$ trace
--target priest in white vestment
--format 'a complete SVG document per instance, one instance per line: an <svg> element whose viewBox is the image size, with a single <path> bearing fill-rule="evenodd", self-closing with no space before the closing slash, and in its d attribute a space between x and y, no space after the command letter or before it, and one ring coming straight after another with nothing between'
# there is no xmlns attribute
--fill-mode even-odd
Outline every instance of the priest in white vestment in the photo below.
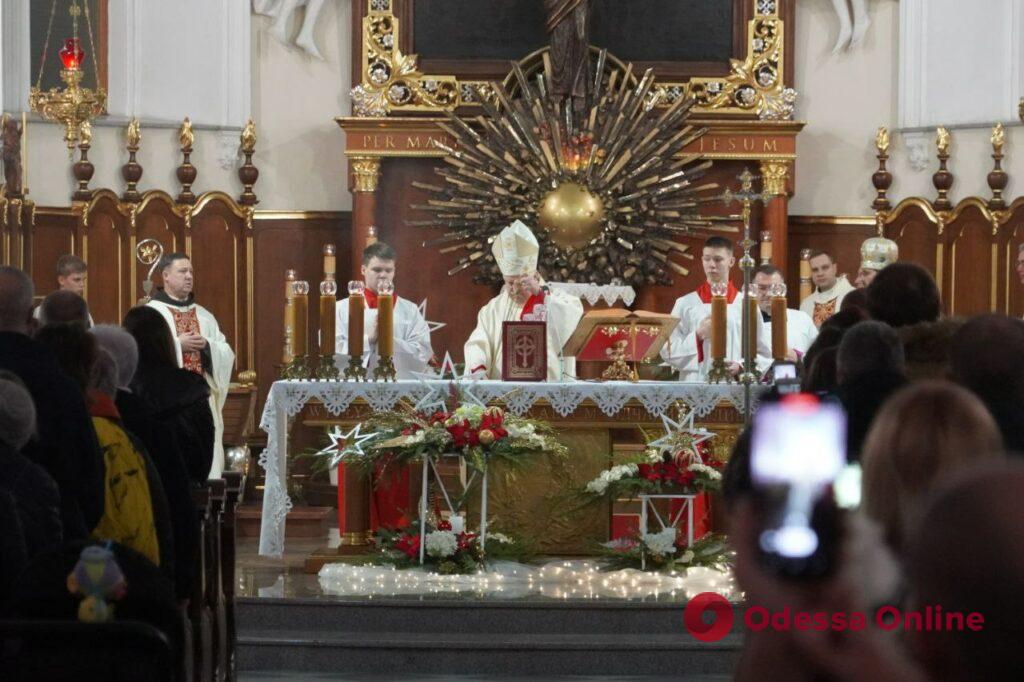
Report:
<svg viewBox="0 0 1024 682"><path fill-rule="evenodd" d="M467 372L482 370L489 379L502 379L502 333L504 321L518 321L542 311L537 307L542 305L546 326L547 381L559 381L563 379L560 352L576 328L583 315L583 305L577 297L549 289L537 271L539 245L531 230L519 220L504 229L493 241L492 252L506 282L500 293L479 311L477 325L464 346L465 365Z"/></svg>
<svg viewBox="0 0 1024 682"><path fill-rule="evenodd" d="M846 275L838 276L837 271L837 264L830 254L823 252L813 252L809 259L814 290L811 295L806 298L801 302L800 309L811 318L816 327L820 328L821 324L839 311L844 297L855 288L848 281Z"/></svg>
<svg viewBox="0 0 1024 682"><path fill-rule="evenodd" d="M660 354L665 362L679 370L681 381L704 381L711 366L711 284L727 284L726 362L735 370L742 364L743 356L742 350L743 298L729 278L730 269L735 263L733 242L725 237L713 236L706 239L702 252L702 264L706 279L697 290L677 299L671 314L680 320ZM762 322L759 315L757 319L757 348L755 354L770 354Z"/></svg>
<svg viewBox="0 0 1024 682"><path fill-rule="evenodd" d="M210 387L210 404L215 426L214 454L209 478L219 478L223 472L224 462L223 435L224 429L223 410L229 390L235 359L235 355L213 315L205 308L195 303L193 293L194 272L190 259L185 253L172 253L162 256L159 267L163 284L154 294L148 305L160 312L171 329L179 366L203 376Z"/></svg>
<svg viewBox="0 0 1024 682"><path fill-rule="evenodd" d="M414 379L412 372L425 372L433 355L430 338L430 329L417 305L406 299L398 296L396 289L393 313L393 326L394 332L393 359L398 379ZM383 281L394 283L397 257L393 247L379 241L366 247L363 252L361 270L364 282L363 364L371 375L377 364L378 312L377 306L378 288ZM336 306L335 350L337 354L349 356L349 299L345 298Z"/></svg>
<svg viewBox="0 0 1024 682"><path fill-rule="evenodd" d="M801 310L787 309L786 314L787 342L787 360L796 362L800 360L817 337L818 331L810 317ZM764 324L765 336L771 346L773 320L771 316L771 291L773 287L785 284L781 270L772 264L763 264L755 270L753 283L757 292L758 302ZM763 371L772 365L774 355L770 352L766 355L758 355L758 368Z"/></svg>

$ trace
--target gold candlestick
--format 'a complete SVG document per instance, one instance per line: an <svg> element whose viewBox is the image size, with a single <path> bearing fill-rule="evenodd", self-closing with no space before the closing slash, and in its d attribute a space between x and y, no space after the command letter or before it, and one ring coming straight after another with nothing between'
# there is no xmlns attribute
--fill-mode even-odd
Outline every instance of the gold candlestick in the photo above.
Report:
<svg viewBox="0 0 1024 682"><path fill-rule="evenodd" d="M394 310L394 285L389 281L383 281L378 286L378 292L377 307L378 311L377 332L377 342L378 356L377 365L374 371L374 380L396 381L396 372L393 362L394 324L393 318Z"/></svg>
<svg viewBox="0 0 1024 682"><path fill-rule="evenodd" d="M751 351L752 357L756 358L758 350L758 323L761 313L758 301L755 285L750 285L748 293L748 325L747 329L748 333L748 341Z"/></svg>
<svg viewBox="0 0 1024 682"><path fill-rule="evenodd" d="M362 362L364 335L364 311L365 307L364 294L364 283L360 281L350 281L348 287L348 350L349 360L344 372L344 377L346 381L351 378L357 380L366 380L366 370Z"/></svg>
<svg viewBox="0 0 1024 682"><path fill-rule="evenodd" d="M811 267L809 262L812 251L811 249L803 249L800 253L800 266L799 270L800 276L800 282L799 297L801 302L813 294L813 287L811 273Z"/></svg>
<svg viewBox="0 0 1024 682"><path fill-rule="evenodd" d="M285 367L292 362L294 356L293 347L293 343L295 324L293 301L293 285L296 278L296 271L290 269L286 271L285 286L285 295L284 328L283 332L284 340L282 358L282 363Z"/></svg>

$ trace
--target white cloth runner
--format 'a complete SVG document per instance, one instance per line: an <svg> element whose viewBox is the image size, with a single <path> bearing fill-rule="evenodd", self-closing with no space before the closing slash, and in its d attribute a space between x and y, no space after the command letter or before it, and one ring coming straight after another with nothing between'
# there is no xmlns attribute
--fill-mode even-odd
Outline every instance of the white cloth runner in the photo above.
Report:
<svg viewBox="0 0 1024 682"><path fill-rule="evenodd" d="M319 400L330 415L341 415L356 399L362 399L376 411L390 410L404 397L416 402L431 390L447 392L449 380L403 380L389 383L326 381L277 381L272 386L262 413L260 428L267 433L267 445L258 461L266 472L259 555L281 556L284 550L285 518L292 505L285 486L288 421L297 415L310 400ZM605 415L614 416L632 399L637 399L652 416L659 417L676 401L686 404L698 418L706 417L720 402L726 402L743 412L743 386L676 382L565 382L525 383L484 380L473 381L462 379L458 383L463 392L469 392L485 403L501 401L512 414L523 415L538 401L546 401L560 416L567 417L586 401L593 402ZM756 388L753 392L755 400L759 392Z"/></svg>

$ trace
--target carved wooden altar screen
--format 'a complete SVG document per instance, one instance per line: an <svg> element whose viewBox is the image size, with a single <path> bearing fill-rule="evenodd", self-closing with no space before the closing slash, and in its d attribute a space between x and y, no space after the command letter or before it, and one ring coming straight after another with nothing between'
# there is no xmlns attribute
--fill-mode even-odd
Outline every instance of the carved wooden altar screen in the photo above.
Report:
<svg viewBox="0 0 1024 682"><path fill-rule="evenodd" d="M476 311L494 294L488 287L473 286L469 271L446 277L451 258L421 243L441 232L410 227L405 222L425 217L409 207L425 200L427 193L412 186L413 181L429 182L436 178L433 170L445 153L437 144L451 145L453 141L437 125L444 110L454 110L470 121L481 112L476 87L507 78L511 62L537 60L546 42L543 0L510 3L494 0L435 2L428 0L357 0L353 4L353 102L354 116L336 119L345 132L353 196L351 271L358 272L360 252L372 234L394 245L400 253L398 287L410 298L431 300L428 315L457 291L459 305L444 307L445 328L433 334L434 349L451 350L456 357L475 322ZM683 3L658 0L624 3L613 0L592 0L591 42L597 47L615 47L617 59L633 62L636 73L654 67L658 87L667 103L690 93L699 101L689 122L710 130L686 150L716 161L707 179L735 189L743 167L763 176L764 189L779 196L755 213L754 234L770 231L776 263L784 268L787 251L787 195L792 192L797 134L804 124L791 120L795 92L791 90L793 0L722 0L704 3ZM690 271L668 287L648 286L639 291L635 305L650 310L669 310L675 298L698 284L702 276L698 258L680 263ZM714 206L711 210L724 215L737 213L737 207ZM690 241L690 258L704 238L696 235Z"/></svg>

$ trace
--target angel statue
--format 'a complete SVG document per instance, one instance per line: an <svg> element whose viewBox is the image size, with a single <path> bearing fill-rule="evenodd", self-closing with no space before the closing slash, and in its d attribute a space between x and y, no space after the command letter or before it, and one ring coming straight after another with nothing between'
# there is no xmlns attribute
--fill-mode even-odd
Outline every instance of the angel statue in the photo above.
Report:
<svg viewBox="0 0 1024 682"><path fill-rule="evenodd" d="M866 34L871 22L867 10L867 0L830 0L839 21L839 31L836 43L833 50L834 55L846 49L854 47L860 44Z"/></svg>
<svg viewBox="0 0 1024 682"><path fill-rule="evenodd" d="M0 148L0 158L3 162L6 196L11 197L16 197L21 195L23 187L22 180L22 165L21 144L22 126L14 117L4 114L0 126L0 135L2 135L2 148Z"/></svg>
<svg viewBox="0 0 1024 682"><path fill-rule="evenodd" d="M270 17L274 20L270 33L281 43L287 43L287 28L290 18L299 7L305 7L305 14L298 35L293 43L315 59L324 60L316 45L313 34L315 27L324 4L324 0L252 0L253 11L258 14Z"/></svg>

